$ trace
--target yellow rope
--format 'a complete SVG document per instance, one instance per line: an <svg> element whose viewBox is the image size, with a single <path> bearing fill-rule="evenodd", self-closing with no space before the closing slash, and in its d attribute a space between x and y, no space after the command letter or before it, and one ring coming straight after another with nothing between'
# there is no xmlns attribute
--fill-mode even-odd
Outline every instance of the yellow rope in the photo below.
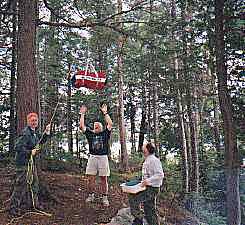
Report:
<svg viewBox="0 0 245 225"><path fill-rule="evenodd" d="M29 188L31 192L32 202L34 210L41 214L45 215L46 216L50 217L53 215L44 211L38 210L35 205L34 195L32 187L34 177L33 172L34 174L34 162L32 154L28 163L27 170L27 177L26 175L27 182L29 186Z"/></svg>
<svg viewBox="0 0 245 225"><path fill-rule="evenodd" d="M26 178L28 187L29 187L31 193L32 203L33 207L35 211L34 212L32 211L24 213L22 216L16 217L14 218L8 223L5 225L10 225L14 222L23 218L27 215L29 214L33 214L38 215L51 217L53 215L44 211L38 210L35 205L34 193L32 187L33 182L34 178L34 160L32 154L28 162L27 169ZM3 210L0 211L1 213ZM6 210L5 208L4 212Z"/></svg>
<svg viewBox="0 0 245 225"><path fill-rule="evenodd" d="M28 184L31 185L32 185L33 181L34 164L33 156L32 154L28 162L27 169L26 179Z"/></svg>
<svg viewBox="0 0 245 225"><path fill-rule="evenodd" d="M43 216L47 216L42 212L40 210L40 213L37 209L37 212L34 212L32 211L24 213L22 216L16 217L12 219L11 220L10 222L5 225L10 225L14 222L23 218L27 215L29 214L33 214ZM51 215L50 213L49 215Z"/></svg>

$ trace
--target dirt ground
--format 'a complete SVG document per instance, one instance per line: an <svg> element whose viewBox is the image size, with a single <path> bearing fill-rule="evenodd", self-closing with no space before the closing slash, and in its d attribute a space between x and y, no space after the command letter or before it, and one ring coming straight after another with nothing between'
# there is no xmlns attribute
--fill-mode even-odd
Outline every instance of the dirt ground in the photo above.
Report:
<svg viewBox="0 0 245 225"><path fill-rule="evenodd" d="M27 214L23 217L15 220L7 214L9 212L0 212L0 225L8 225L11 221L11 225L99 225L107 223L117 214L118 210L128 205L126 194L122 193L121 188L117 185L110 185L109 195L110 207L104 207L98 202L92 205L85 204L85 200L87 196L86 187L86 178L83 176L69 174L65 174L46 172L42 172L41 176L45 178L45 182L47 182L50 190L59 201L59 203L55 203L52 200L43 202L43 206L45 207L45 211L53 215L50 217L33 214ZM10 191L14 176L14 170L10 168L0 168L0 202L1 208L8 206L8 202L3 202L10 198ZM179 221L186 219L186 214L176 209L175 207L171 206L169 202L161 202L159 209L160 215L165 217L170 222L165 224L181 224Z"/></svg>

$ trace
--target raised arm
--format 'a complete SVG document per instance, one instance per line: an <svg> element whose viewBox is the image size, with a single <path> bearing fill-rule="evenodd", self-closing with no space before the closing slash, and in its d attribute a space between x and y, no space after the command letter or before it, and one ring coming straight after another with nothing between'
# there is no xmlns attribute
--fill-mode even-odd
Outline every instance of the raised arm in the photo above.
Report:
<svg viewBox="0 0 245 225"><path fill-rule="evenodd" d="M80 117L80 129L84 132L86 128L85 123L85 119L84 119L86 111L87 111L87 107L83 105L82 107L81 105L80 112L81 116Z"/></svg>
<svg viewBox="0 0 245 225"><path fill-rule="evenodd" d="M104 114L104 118L106 122L107 126L108 131L109 130L113 129L112 128L113 123L108 113L107 105L105 104L103 104L100 108L103 114Z"/></svg>

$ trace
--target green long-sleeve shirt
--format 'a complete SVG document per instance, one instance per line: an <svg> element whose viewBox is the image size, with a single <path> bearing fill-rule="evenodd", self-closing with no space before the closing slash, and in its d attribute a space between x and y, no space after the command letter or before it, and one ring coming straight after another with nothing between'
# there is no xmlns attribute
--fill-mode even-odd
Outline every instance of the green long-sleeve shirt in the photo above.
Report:
<svg viewBox="0 0 245 225"><path fill-rule="evenodd" d="M19 167L25 166L27 165L30 158L32 149L36 148L35 147L38 143L40 139L40 135L36 134L34 130L33 130L28 126L26 127L25 127L20 135L17 139L15 146L16 158L16 166ZM40 143L41 144L45 143L49 135L45 134L44 135Z"/></svg>

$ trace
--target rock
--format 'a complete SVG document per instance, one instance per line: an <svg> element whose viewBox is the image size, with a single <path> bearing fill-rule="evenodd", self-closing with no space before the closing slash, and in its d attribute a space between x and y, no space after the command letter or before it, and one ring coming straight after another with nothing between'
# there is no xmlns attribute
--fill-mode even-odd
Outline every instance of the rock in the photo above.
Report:
<svg viewBox="0 0 245 225"><path fill-rule="evenodd" d="M129 208L122 208L122 209L118 211L117 215L112 219L110 223L106 224L107 225L131 225L133 221L134 217L131 215L130 210ZM144 219L144 225L147 225L147 223Z"/></svg>
<svg viewBox="0 0 245 225"><path fill-rule="evenodd" d="M116 216L112 219L110 223L104 224L105 225L131 225L134 218L133 217L130 212L130 209L128 208L123 208L119 210ZM190 217L188 217L183 220L177 224L175 223L170 223L167 221L166 221L164 217L160 218L160 224L163 225L208 225L203 223L202 223L195 219ZM148 222L144 221L144 225L147 225L147 223Z"/></svg>
<svg viewBox="0 0 245 225"><path fill-rule="evenodd" d="M119 210L116 217L113 218L109 224L106 225L129 225L131 224L133 220L133 216L131 215L130 210L129 208L124 208L120 210Z"/></svg>

